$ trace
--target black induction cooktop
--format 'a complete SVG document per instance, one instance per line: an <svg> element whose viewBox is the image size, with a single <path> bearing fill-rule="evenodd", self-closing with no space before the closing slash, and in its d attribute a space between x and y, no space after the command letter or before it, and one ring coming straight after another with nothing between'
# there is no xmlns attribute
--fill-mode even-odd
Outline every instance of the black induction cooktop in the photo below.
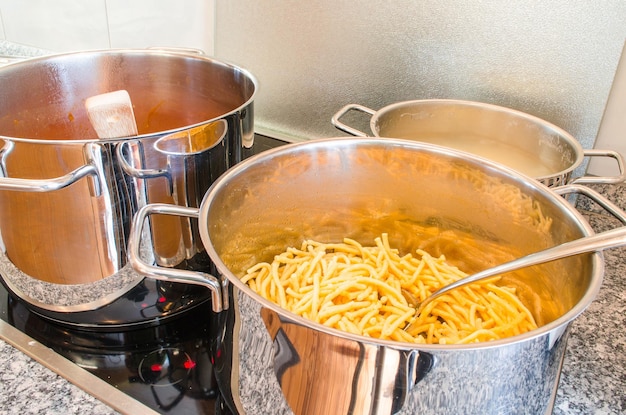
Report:
<svg viewBox="0 0 626 415"><path fill-rule="evenodd" d="M211 361L210 340L211 324L211 300L206 301L185 312L156 324L116 331L110 330L85 330L51 320L37 313L21 300L8 293L4 286L0 284L0 318L6 322L74 363L149 407L163 414L232 414L221 399L221 395L216 382ZM136 307L147 307L144 298ZM151 284L155 281L146 280L140 284Z"/></svg>

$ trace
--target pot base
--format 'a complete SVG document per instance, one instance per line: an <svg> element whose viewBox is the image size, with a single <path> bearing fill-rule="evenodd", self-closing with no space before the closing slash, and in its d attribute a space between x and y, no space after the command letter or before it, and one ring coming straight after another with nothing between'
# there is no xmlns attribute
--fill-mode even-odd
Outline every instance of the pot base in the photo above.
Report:
<svg viewBox="0 0 626 415"><path fill-rule="evenodd" d="M54 284L35 279L21 272L8 258L4 253L0 251L0 281L11 294L25 302L28 308L42 317L60 324L98 330L133 328L158 323L164 319L174 316L211 298L210 291L204 287L171 282L158 281L147 278L136 272L129 266L125 266L117 273L95 283L87 284ZM192 269L202 269L206 267L206 252L180 265Z"/></svg>

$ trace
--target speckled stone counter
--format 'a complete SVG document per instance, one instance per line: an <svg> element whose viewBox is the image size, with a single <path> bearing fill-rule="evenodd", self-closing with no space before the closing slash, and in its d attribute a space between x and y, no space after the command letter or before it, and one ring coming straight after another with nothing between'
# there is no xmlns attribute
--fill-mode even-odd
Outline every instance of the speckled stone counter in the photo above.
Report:
<svg viewBox="0 0 626 415"><path fill-rule="evenodd" d="M573 323L554 409L555 415L582 414L626 414L626 322L626 247L605 251L606 268L603 285L597 298ZM115 410L99 401L10 345L0 340L0 414L117 414ZM583 199L578 205L596 232L620 226L620 222L591 203ZM596 189L605 194L622 209L626 208L626 186L600 186Z"/></svg>
<svg viewBox="0 0 626 415"><path fill-rule="evenodd" d="M49 414L70 415L75 414L110 415L118 413L87 393L8 344L0 339L0 413L25 415L32 414Z"/></svg>
<svg viewBox="0 0 626 415"><path fill-rule="evenodd" d="M615 249L605 253L606 264L607 268L602 288L596 299L581 316L573 322L571 337L569 338L554 414L626 414L626 332L624 328L626 324L626 249ZM591 219L600 227L604 226L604 219Z"/></svg>
<svg viewBox="0 0 626 415"><path fill-rule="evenodd" d="M617 248L604 251L606 269L602 287L596 299L573 323L561 377L554 414L626 414L626 248ZM577 205L597 233L623 225L616 219L609 215L585 198L579 201ZM626 209L626 186L589 185L622 209Z"/></svg>
<svg viewBox="0 0 626 415"><path fill-rule="evenodd" d="M48 51L37 48L31 47L3 40L0 40L0 65L3 64L12 62L23 58L27 58L41 56L52 53Z"/></svg>

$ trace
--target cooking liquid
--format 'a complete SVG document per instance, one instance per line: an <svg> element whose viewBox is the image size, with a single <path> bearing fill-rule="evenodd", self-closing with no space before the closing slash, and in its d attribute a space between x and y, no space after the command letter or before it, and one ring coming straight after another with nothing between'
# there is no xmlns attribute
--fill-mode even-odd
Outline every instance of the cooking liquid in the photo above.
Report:
<svg viewBox="0 0 626 415"><path fill-rule="evenodd" d="M559 172L562 168L555 168L556 163L542 160L540 154L532 154L516 146L500 141L486 138L476 137L419 137L418 140L415 136L408 135L398 137L447 147L466 152L494 161L514 169L519 172L535 178L554 175Z"/></svg>

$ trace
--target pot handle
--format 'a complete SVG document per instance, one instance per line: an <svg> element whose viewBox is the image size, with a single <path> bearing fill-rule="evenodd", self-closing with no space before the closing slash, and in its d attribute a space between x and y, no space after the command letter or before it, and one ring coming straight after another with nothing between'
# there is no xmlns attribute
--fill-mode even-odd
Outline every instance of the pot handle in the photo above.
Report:
<svg viewBox="0 0 626 415"><path fill-rule="evenodd" d="M588 187L577 184L570 184L552 188L550 189L562 196L574 193L584 195L593 201L625 225L626 225L626 213L619 207L599 193Z"/></svg>
<svg viewBox="0 0 626 415"><path fill-rule="evenodd" d="M0 143L5 143L0 149L0 177L7 177L8 175L6 168L6 159L9 153L13 150L14 146L14 141L8 141L0 140Z"/></svg>
<svg viewBox="0 0 626 415"><path fill-rule="evenodd" d="M93 192L95 197L100 196L101 192L101 186L98 177L98 172L96 167L92 165L84 165L60 177L48 179L28 179L0 177L0 190L9 190L27 192L48 192L62 189L76 182L86 176L93 176Z"/></svg>
<svg viewBox="0 0 626 415"><path fill-rule="evenodd" d="M116 148L116 153L122 169L129 176L141 179L145 179L163 177L167 180L169 195L174 194L174 185L171 173L166 169L137 169L130 164L123 152L124 147L127 147L131 153L135 150L131 147L132 142L127 141L119 144ZM143 159L143 150L141 141L137 141L136 145L137 157Z"/></svg>
<svg viewBox="0 0 626 415"><path fill-rule="evenodd" d="M615 151L609 150L585 149L583 153L585 157L609 157L616 160L619 173L617 176L582 176L574 179L570 183L585 184L615 184L624 182L626 180L625 163L621 154Z"/></svg>
<svg viewBox="0 0 626 415"><path fill-rule="evenodd" d="M367 137L367 134L347 125L340 121L340 118L344 116L348 112L353 110L365 113L373 117L376 111L364 106L356 104L348 104L338 111L331 119L331 124L338 129L354 136L361 137Z"/></svg>
<svg viewBox="0 0 626 415"><path fill-rule="evenodd" d="M146 49L152 50L179 53L193 55L205 55L205 52L203 50L194 48L186 47L180 47L160 46L153 46Z"/></svg>
<svg viewBox="0 0 626 415"><path fill-rule="evenodd" d="M221 280L208 273L150 265L141 258L141 237L144 224L148 216L152 214L163 214L198 218L200 209L167 204L154 203L143 206L136 214L132 221L128 246L128 256L129 262L134 270L151 278L159 280L205 286L211 290L213 311L218 312L228 309L227 278L222 284Z"/></svg>
<svg viewBox="0 0 626 415"><path fill-rule="evenodd" d="M27 179L7 177L6 162L7 157L12 151L15 145L13 141L8 141L0 140L0 143L4 142L4 146L0 147L0 190L6 190L28 192L49 192L62 189L71 185L86 176L92 176L92 185L89 190L94 197L100 196L102 191L98 169L95 165L91 164L84 165L62 176L49 179ZM90 161L94 161L94 159L86 148L85 153Z"/></svg>

